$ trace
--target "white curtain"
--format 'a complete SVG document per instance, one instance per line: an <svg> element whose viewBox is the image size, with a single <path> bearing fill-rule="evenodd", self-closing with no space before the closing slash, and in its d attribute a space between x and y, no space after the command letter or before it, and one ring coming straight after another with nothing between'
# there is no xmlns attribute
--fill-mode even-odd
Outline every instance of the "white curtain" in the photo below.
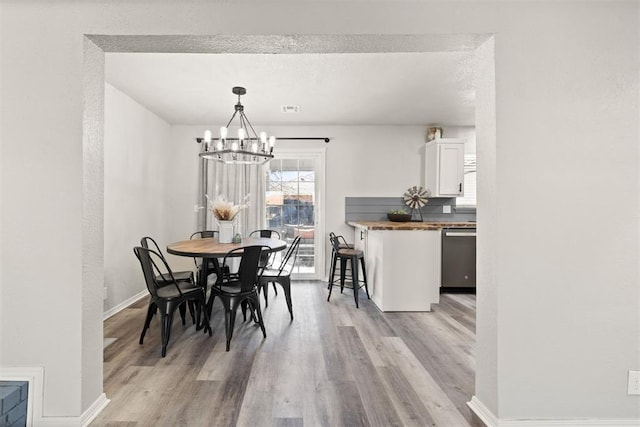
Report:
<svg viewBox="0 0 640 427"><path fill-rule="evenodd" d="M265 167L261 165L225 164L213 161L208 161L207 165L201 166L201 176L207 175L206 184L201 184L210 200L214 200L221 195L234 204L242 204L247 196L249 207L238 214L234 222L234 233L240 233L244 238L252 231L264 228L265 216L265 188L264 179ZM217 230L218 224L205 203L206 215L202 223L206 229Z"/></svg>

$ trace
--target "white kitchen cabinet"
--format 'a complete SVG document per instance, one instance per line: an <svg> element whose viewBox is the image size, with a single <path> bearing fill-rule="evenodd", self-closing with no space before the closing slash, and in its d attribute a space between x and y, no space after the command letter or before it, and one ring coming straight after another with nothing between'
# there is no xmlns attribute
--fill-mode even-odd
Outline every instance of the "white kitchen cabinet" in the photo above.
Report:
<svg viewBox="0 0 640 427"><path fill-rule="evenodd" d="M431 311L431 305L439 303L440 259L440 230L367 230L367 250L366 263L368 284L371 298L376 306L382 311Z"/></svg>
<svg viewBox="0 0 640 427"><path fill-rule="evenodd" d="M458 197L464 195L464 145L465 141L461 139L442 138L428 142L425 146L424 158L425 162L424 181L423 186L428 189L431 193L430 197Z"/></svg>

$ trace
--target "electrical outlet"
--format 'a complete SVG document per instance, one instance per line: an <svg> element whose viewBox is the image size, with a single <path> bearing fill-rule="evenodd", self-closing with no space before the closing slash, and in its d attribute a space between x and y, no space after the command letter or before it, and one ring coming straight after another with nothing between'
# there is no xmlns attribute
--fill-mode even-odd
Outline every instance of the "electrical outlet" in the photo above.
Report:
<svg viewBox="0 0 640 427"><path fill-rule="evenodd" d="M631 371L631 369L628 373L628 394L631 395L640 395L640 371Z"/></svg>
<svg viewBox="0 0 640 427"><path fill-rule="evenodd" d="M449 205L443 205L443 213L451 213L451 206Z"/></svg>

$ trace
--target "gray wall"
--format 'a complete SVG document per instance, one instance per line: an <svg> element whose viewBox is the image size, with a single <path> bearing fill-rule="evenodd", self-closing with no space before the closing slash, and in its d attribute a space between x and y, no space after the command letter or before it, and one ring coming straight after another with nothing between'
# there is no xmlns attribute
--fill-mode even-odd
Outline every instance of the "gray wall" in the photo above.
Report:
<svg viewBox="0 0 640 427"><path fill-rule="evenodd" d="M387 213L392 210L398 210L402 209L411 214L412 210L404 204L403 199L399 197L345 197L345 221L352 221L357 220L370 221L387 220ZM456 198L430 198L427 204L421 208L423 221L474 221L476 217L475 213L466 208L457 210L455 204ZM420 215L417 210L413 214L412 220L420 220ZM443 206L450 206L451 213L443 213Z"/></svg>

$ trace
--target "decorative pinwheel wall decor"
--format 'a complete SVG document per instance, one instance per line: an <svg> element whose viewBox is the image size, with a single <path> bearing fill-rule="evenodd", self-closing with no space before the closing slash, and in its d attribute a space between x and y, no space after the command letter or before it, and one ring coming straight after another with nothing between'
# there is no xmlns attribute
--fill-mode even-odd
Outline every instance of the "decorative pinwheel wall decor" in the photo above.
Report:
<svg viewBox="0 0 640 427"><path fill-rule="evenodd" d="M423 218L421 208L427 204L430 194L429 190L425 189L421 186L411 186L403 195L403 199L405 204L412 209L412 214L413 216L413 211L418 210L420 217L420 221L423 221Z"/></svg>

